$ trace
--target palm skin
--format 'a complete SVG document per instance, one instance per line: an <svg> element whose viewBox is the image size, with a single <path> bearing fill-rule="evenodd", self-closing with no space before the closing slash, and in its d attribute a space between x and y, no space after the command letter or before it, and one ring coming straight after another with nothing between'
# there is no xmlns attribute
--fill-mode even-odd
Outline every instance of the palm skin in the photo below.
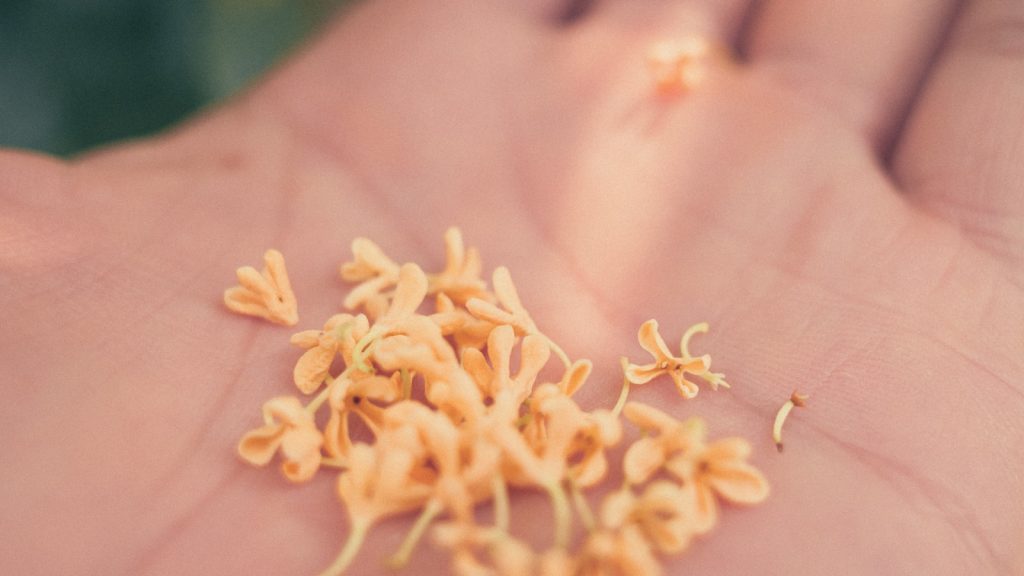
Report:
<svg viewBox="0 0 1024 576"><path fill-rule="evenodd" d="M754 65L723 69L693 94L663 100L652 95L642 63L655 13L620 29L596 19L567 31L539 25L537 13L467 1L456 7L371 3L333 28L314 46L246 95L166 136L97 153L68 164L13 152L0 155L0 220L5 241L0 278L7 302L0 347L6 394L0 419L7 437L0 572L27 574L313 574L330 562L347 530L329 473L300 488L238 461L232 450L244 431L256 425L261 401L290 391L290 369L299 352L287 345L289 330L228 314L218 301L236 266L256 263L267 246L284 251L300 303L301 328L317 328L344 296L335 272L353 236L371 236L395 258L440 268L442 230L457 223L490 267L506 264L538 323L574 357L592 357L598 369L581 395L585 407L611 406L618 391L618 355L643 359L634 337L642 320L658 318L670 343L690 324L707 319L713 329L693 347L711 353L734 387L684 402L666 380L635 389L635 398L663 403L672 413L707 417L713 436L743 435L755 445L754 461L772 482L772 497L756 509L726 511L718 529L668 566L674 574L942 574L1023 573L1024 464L1017 455L1024 436L1024 300L1019 262L984 250L957 225L921 208L878 158L876 140L807 94ZM404 519L380 526L350 573L376 574L409 525ZM795 388L812 396L786 427L787 452L777 455L768 436L773 414ZM542 498L516 497L512 515L544 537L550 512ZM446 573L446 557L424 546L415 573Z"/></svg>

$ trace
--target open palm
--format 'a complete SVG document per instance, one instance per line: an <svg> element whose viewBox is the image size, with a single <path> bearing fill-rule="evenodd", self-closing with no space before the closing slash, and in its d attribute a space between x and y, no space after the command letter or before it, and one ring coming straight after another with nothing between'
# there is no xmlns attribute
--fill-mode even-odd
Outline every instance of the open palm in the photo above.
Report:
<svg viewBox="0 0 1024 576"><path fill-rule="evenodd" d="M107 150L68 164L12 151L0 155L0 286L4 294L0 355L5 395L0 414L4 436L0 572L14 574L312 574L330 562L347 530L329 473L300 488L238 462L232 451L242 432L257 424L260 402L287 391L298 350L286 345L290 331L226 313L219 300L237 265L254 264L271 245L287 255L304 328L318 328L344 297L335 272L353 236L371 236L395 258L440 268L442 230L457 224L490 266L506 264L538 323L574 357L591 357L597 368L583 394L585 406L611 405L618 391L618 355L642 356L634 336L641 321L657 317L670 341L691 323L708 320L713 330L693 346L711 353L734 387L684 402L667 383L652 383L634 392L678 415L705 415L713 435L746 435L774 490L767 503L752 510L728 511L718 529L669 566L693 574L997 574L1024 572L1024 259L1023 68L1016 4L975 1L954 14L953 2L913 3L769 1L751 16L747 2L520 2L375 2L361 7L251 92L163 137ZM670 99L653 94L643 62L652 42L696 33L743 46L749 62L718 68L697 91ZM374 575L409 525L402 519L382 526L351 572ZM777 455L768 437L772 416L795 388L812 398L787 426L787 452ZM517 496L512 515L543 534L551 523L544 499ZM425 546L414 573L444 573L447 559Z"/></svg>

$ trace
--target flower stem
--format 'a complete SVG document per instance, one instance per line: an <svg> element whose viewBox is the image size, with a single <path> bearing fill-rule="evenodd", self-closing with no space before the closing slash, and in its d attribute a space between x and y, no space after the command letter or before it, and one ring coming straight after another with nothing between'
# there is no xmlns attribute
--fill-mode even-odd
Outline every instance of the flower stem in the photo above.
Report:
<svg viewBox="0 0 1024 576"><path fill-rule="evenodd" d="M352 524L350 533L341 551L332 564L318 575L321 576L340 576L348 567L354 559L363 543L366 535L371 525L369 521L357 521Z"/></svg>
<svg viewBox="0 0 1024 576"><path fill-rule="evenodd" d="M401 368L400 372L402 383L402 399L407 400L411 398L412 388L412 378L407 368Z"/></svg>
<svg viewBox="0 0 1024 576"><path fill-rule="evenodd" d="M321 459L321 466L326 467L332 468L340 470L344 470L348 469L347 463L343 460L339 458L330 458L326 457Z"/></svg>
<svg viewBox="0 0 1024 576"><path fill-rule="evenodd" d="M306 411L310 414L315 414L317 411L329 397L331 386L335 380L334 378L328 375L325 381L326 385L321 391L306 407Z"/></svg>
<svg viewBox="0 0 1024 576"><path fill-rule="evenodd" d="M504 533L508 532L510 520L509 503L509 499L507 487L504 477L500 474L496 474L493 479L494 521L496 527Z"/></svg>
<svg viewBox="0 0 1024 576"><path fill-rule="evenodd" d="M572 512L564 490L558 481L544 485L545 490L547 491L552 502L555 524L555 545L560 548L564 549L568 548L570 536Z"/></svg>
<svg viewBox="0 0 1024 576"><path fill-rule="evenodd" d="M366 361L367 356L371 353L373 348L378 340L381 332L376 325L371 329L355 345L352 352L353 362L357 369L365 373L369 373L374 372L372 368Z"/></svg>
<svg viewBox="0 0 1024 576"><path fill-rule="evenodd" d="M436 499L432 499L425 506L396 553L390 557L387 563L389 567L396 569L402 568L407 565L416 546L436 516L442 512L444 508L442 504Z"/></svg>
<svg viewBox="0 0 1024 576"><path fill-rule="evenodd" d="M596 522L590 507L578 484L570 478L569 483L570 493L577 513L582 523L588 532L593 532L596 527Z"/></svg>
<svg viewBox="0 0 1024 576"><path fill-rule="evenodd" d="M568 356L563 349L547 336L543 334L540 334L546 341L551 350L563 363L566 369L571 368L572 364Z"/></svg>
<svg viewBox="0 0 1024 576"><path fill-rule="evenodd" d="M623 384L617 401L612 411L614 417L618 418L627 400L631 387L630 381L624 377L623 380Z"/></svg>

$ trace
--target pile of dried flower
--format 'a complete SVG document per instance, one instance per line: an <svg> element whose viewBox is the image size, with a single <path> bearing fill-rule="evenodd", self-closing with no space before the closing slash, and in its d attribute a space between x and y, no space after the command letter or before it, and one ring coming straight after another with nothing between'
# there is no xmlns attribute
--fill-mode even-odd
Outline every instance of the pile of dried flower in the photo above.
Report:
<svg viewBox="0 0 1024 576"><path fill-rule="evenodd" d="M351 522L348 540L323 576L340 574L351 564L369 530L384 518L414 512L419 516L390 564L405 565L420 539L431 529L435 543L451 552L453 570L459 575L518 575L660 574L658 556L683 553L694 537L708 533L716 523L718 499L741 504L760 503L769 491L763 475L746 462L751 446L740 437L707 442L704 422L696 417L681 422L652 407L626 400L630 388L667 374L685 399L696 397L699 387L687 375L706 381L713 388L728 387L722 374L710 373L710 357L689 354L689 339L708 327L700 323L685 332L677 356L665 344L653 319L639 329L639 342L654 358L650 364L634 364L623 358L623 391L613 409L584 410L573 398L592 372L590 360L573 360L540 330L521 302L508 270L500 267L493 272L491 290L482 278L478 252L464 247L461 233L453 227L445 233L446 266L437 274L426 274L418 265L394 263L375 243L361 237L352 243L354 260L340 267L343 279L357 284L343 303L353 313L331 316L320 329L293 334L291 342L304 350L294 369L294 383L307 402L295 396L274 397L263 405L264 425L245 434L237 448L243 460L264 467L279 453L283 475L294 483L307 481L324 468L340 470L336 489ZM296 309L280 252L268 251L263 275L250 268L239 269L240 286L226 291L224 300L232 310L287 324L297 323ZM553 545L539 553L509 532L509 487L542 491L550 498L555 521ZM624 453L624 486L605 497L595 518L582 491L601 483L609 468L606 452L623 438L620 413L643 433ZM541 374L553 354L561 363L561 378L543 382ZM372 434L372 443L354 441L350 426L355 416ZM480 525L474 512L478 503L493 505L493 523ZM573 548L572 518L577 517L586 531L579 545ZM315 418L322 409L329 413L322 430ZM420 313L429 298L434 312Z"/></svg>

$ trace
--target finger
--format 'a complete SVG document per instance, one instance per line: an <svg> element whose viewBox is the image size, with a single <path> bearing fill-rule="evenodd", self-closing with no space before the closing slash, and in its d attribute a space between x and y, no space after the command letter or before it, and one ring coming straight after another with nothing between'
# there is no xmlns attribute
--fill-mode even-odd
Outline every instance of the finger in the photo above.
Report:
<svg viewBox="0 0 1024 576"><path fill-rule="evenodd" d="M920 102L914 109L894 155L893 170L895 177L909 195L923 206L959 224L979 244L1017 264L1024 262L1024 86L1024 4L1016 0L1000 1L973 1L966 6L952 33L950 40L923 89Z"/></svg>
<svg viewBox="0 0 1024 576"><path fill-rule="evenodd" d="M772 79L792 87L801 95L839 117L867 138L877 151L883 149L915 90L955 10L955 0L937 0L930 2L822 2L818 0L768 0L753 18L746 47L751 64Z"/></svg>

